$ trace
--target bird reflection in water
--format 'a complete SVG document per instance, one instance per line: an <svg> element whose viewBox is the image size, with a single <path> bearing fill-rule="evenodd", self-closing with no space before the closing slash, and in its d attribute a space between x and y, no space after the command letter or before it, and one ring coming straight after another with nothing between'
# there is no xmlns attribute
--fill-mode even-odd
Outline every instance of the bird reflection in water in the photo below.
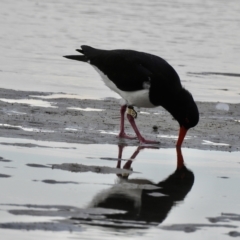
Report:
<svg viewBox="0 0 240 240"><path fill-rule="evenodd" d="M177 156L177 166L175 171L164 180L163 180L158 183L153 183L152 181L145 179L130 178L128 174L117 174L119 184L114 185L112 188L100 193L94 198L89 207L122 210L126 212L124 213L111 214L105 216L108 221L114 222L114 226L123 227L145 227L158 225L159 223L163 222L174 205L176 205L179 201L183 201L186 196L192 188L194 181L194 176L193 172L186 168L182 154L181 148L176 148ZM139 146L128 161L123 165L122 169L130 169L134 159L144 147ZM122 159L122 153L124 146L119 146L119 153L118 158ZM117 168L121 168L121 160L117 161Z"/></svg>

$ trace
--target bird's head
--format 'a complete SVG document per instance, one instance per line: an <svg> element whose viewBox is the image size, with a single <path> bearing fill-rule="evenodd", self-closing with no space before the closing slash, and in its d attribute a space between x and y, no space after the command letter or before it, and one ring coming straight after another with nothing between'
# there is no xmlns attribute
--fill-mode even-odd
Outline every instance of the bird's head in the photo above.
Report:
<svg viewBox="0 0 240 240"><path fill-rule="evenodd" d="M188 130L193 127L197 125L199 120L199 112L196 104L192 96L186 89L182 89L180 93L177 95L176 100L176 104L174 107L174 111L172 111L172 113L175 118L178 122L180 126L179 135L178 140L176 145L180 147Z"/></svg>

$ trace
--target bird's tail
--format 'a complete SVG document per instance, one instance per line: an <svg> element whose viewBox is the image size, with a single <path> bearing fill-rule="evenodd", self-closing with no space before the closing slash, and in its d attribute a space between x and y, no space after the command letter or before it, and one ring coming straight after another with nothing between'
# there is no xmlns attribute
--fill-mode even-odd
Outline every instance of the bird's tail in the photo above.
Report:
<svg viewBox="0 0 240 240"><path fill-rule="evenodd" d="M68 55L66 56L62 56L64 57L72 60L76 60L86 62L88 61L87 57L84 55Z"/></svg>
<svg viewBox="0 0 240 240"><path fill-rule="evenodd" d="M93 59L97 56L101 54L104 54L105 50L102 50L96 49L86 45L82 45L81 48L82 49L77 49L75 50L83 55L72 55L64 56L64 57L69 59L76 60L80 61L87 62Z"/></svg>
<svg viewBox="0 0 240 240"><path fill-rule="evenodd" d="M83 54L84 55L71 55L63 56L63 57L73 60L81 61L86 62L89 60L84 54L83 52L84 51L80 49L76 49L76 51Z"/></svg>

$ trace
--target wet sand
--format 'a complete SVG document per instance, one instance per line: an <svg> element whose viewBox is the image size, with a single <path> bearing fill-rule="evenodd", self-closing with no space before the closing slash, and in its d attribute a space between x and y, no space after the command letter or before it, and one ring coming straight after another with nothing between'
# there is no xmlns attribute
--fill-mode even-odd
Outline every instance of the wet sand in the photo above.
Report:
<svg viewBox="0 0 240 240"><path fill-rule="evenodd" d="M41 92L19 91L4 89L0 89L0 134L2 137L21 138L73 143L92 144L117 144L121 143L132 146L139 146L138 140L131 140L119 139L117 135L119 131L120 115L120 105L119 100L113 98L101 100L78 99L73 95L45 93ZM200 121L198 125L189 131L186 138L183 147L208 150L235 151L240 151L240 138L239 134L240 120L240 104L213 103L207 102L197 102L200 114ZM143 135L149 139L160 141L160 144L156 147L167 148L173 148L176 142L179 127L178 124L169 113L159 106L158 108L148 109L137 109L138 115L136 122ZM126 133L133 133L132 129L126 120Z"/></svg>

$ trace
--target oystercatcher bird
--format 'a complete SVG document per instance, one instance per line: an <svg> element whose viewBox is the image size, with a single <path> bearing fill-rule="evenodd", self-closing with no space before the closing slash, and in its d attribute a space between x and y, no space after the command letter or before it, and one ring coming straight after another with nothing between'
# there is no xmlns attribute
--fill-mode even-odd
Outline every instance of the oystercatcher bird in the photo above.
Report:
<svg viewBox="0 0 240 240"><path fill-rule="evenodd" d="M188 130L189 129L197 125L199 118L199 114L197 106L191 94L184 88L182 86L178 75L171 65L170 65L163 59L157 56L147 53L130 50L105 50L97 49L84 45L79 49L75 50L82 54L80 55L73 55L63 56L66 58L86 62L93 66L100 75L105 83L109 88L117 93L123 98L125 102L121 107L120 111L121 115L120 130L119 137L122 138L132 139L133 137L127 135L124 130L124 115L127 110L127 117L141 144L142 143L157 143L154 141L148 140L143 137L139 131L134 120L137 116L137 112L134 110L134 106L139 107L144 107L148 108L161 106L167 110L178 122L180 126L178 141L176 145L180 147Z"/></svg>

